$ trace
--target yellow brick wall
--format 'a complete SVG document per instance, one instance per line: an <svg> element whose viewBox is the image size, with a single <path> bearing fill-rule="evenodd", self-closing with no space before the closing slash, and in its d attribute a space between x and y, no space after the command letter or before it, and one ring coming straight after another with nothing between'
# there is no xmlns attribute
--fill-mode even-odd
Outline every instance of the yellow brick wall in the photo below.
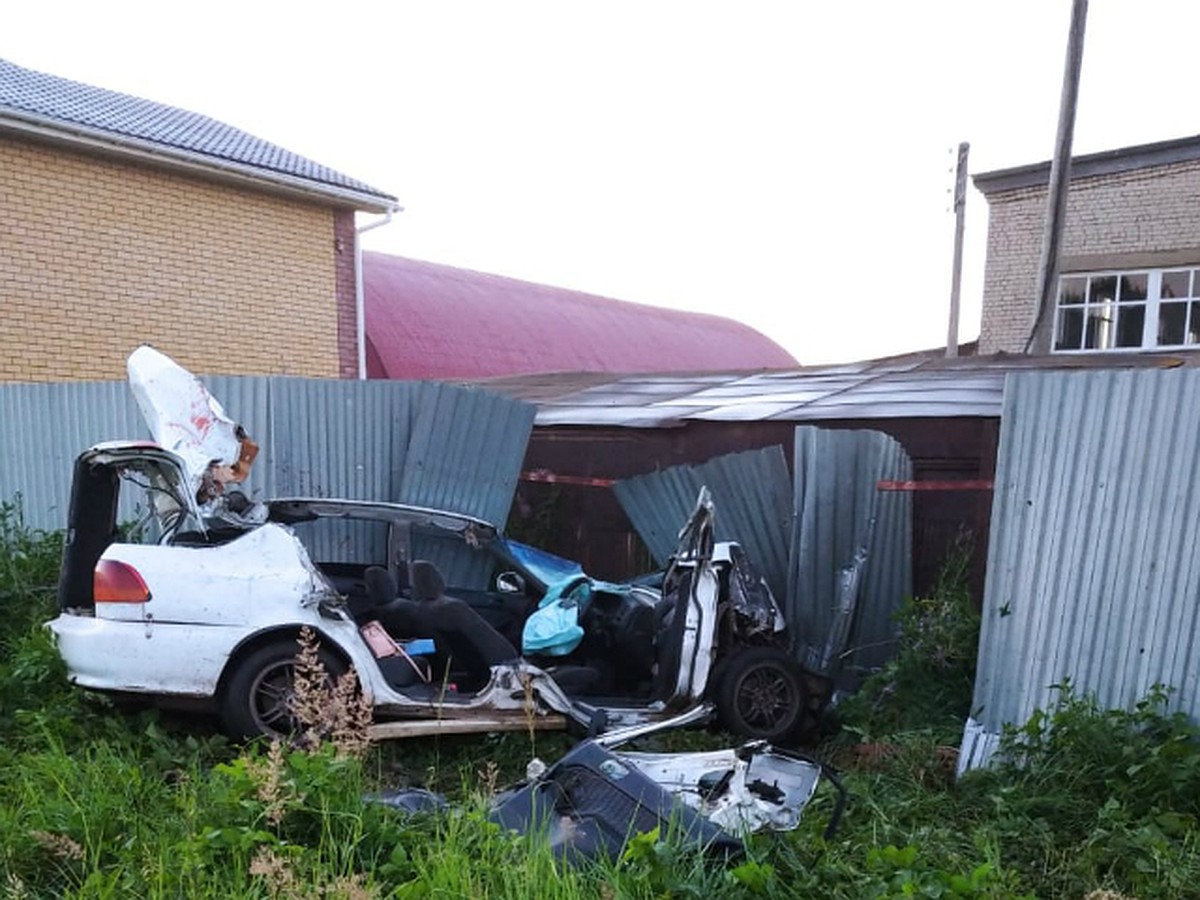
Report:
<svg viewBox="0 0 1200 900"><path fill-rule="evenodd" d="M333 209L152 168L0 137L0 381L37 381L123 379L125 356L140 343L152 344L195 372L209 374L284 374L338 377L338 352Z"/></svg>

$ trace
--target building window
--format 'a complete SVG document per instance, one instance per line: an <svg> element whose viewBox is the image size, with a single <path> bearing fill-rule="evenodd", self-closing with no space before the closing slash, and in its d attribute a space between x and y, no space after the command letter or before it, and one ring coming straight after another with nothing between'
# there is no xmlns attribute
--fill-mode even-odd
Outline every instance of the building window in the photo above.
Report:
<svg viewBox="0 0 1200 900"><path fill-rule="evenodd" d="M1058 352L1193 347L1200 344L1200 267L1141 271L1065 275L1060 280L1056 314L1054 351Z"/></svg>

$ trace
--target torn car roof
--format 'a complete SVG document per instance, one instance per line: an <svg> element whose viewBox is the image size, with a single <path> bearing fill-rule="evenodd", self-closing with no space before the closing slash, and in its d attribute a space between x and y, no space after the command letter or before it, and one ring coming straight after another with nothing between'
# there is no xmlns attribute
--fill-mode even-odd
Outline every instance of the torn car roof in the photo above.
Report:
<svg viewBox="0 0 1200 900"><path fill-rule="evenodd" d="M141 413L156 443L177 456L183 462L193 497L199 492L211 465L233 467L241 460L243 441L239 426L228 417L220 403L211 395L200 380L165 355L144 344L132 352L127 361L129 385Z"/></svg>

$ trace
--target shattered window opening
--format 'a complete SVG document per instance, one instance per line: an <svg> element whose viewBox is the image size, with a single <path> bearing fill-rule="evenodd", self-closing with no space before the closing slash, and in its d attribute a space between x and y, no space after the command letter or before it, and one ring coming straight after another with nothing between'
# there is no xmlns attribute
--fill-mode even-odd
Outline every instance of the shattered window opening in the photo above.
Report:
<svg viewBox="0 0 1200 900"><path fill-rule="evenodd" d="M197 520L189 504L180 497L173 482L155 465L130 465L121 468L121 504L131 511L131 516L122 527L125 542L140 544L160 544L170 542L174 536L183 532L204 530L202 523Z"/></svg>

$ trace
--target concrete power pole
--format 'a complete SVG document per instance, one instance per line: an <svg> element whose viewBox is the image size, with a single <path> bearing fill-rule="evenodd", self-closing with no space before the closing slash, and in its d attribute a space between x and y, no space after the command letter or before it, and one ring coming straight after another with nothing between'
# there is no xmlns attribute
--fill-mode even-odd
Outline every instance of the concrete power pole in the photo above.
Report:
<svg viewBox="0 0 1200 900"><path fill-rule="evenodd" d="M956 219L949 321L946 354L946 358L953 358L958 356L960 295L965 213L966 187L968 165L969 143L961 142L958 146L958 154L954 198L954 207Z"/></svg>
<svg viewBox="0 0 1200 900"><path fill-rule="evenodd" d="M1050 169L1047 198L1047 208L1038 276L1038 305L1033 327L1025 346L1025 352L1044 354L1050 351L1054 308L1056 302L1060 247L1070 175L1071 153L1088 3L1084 0L1073 0L1072 15L1062 89L1055 150Z"/></svg>

